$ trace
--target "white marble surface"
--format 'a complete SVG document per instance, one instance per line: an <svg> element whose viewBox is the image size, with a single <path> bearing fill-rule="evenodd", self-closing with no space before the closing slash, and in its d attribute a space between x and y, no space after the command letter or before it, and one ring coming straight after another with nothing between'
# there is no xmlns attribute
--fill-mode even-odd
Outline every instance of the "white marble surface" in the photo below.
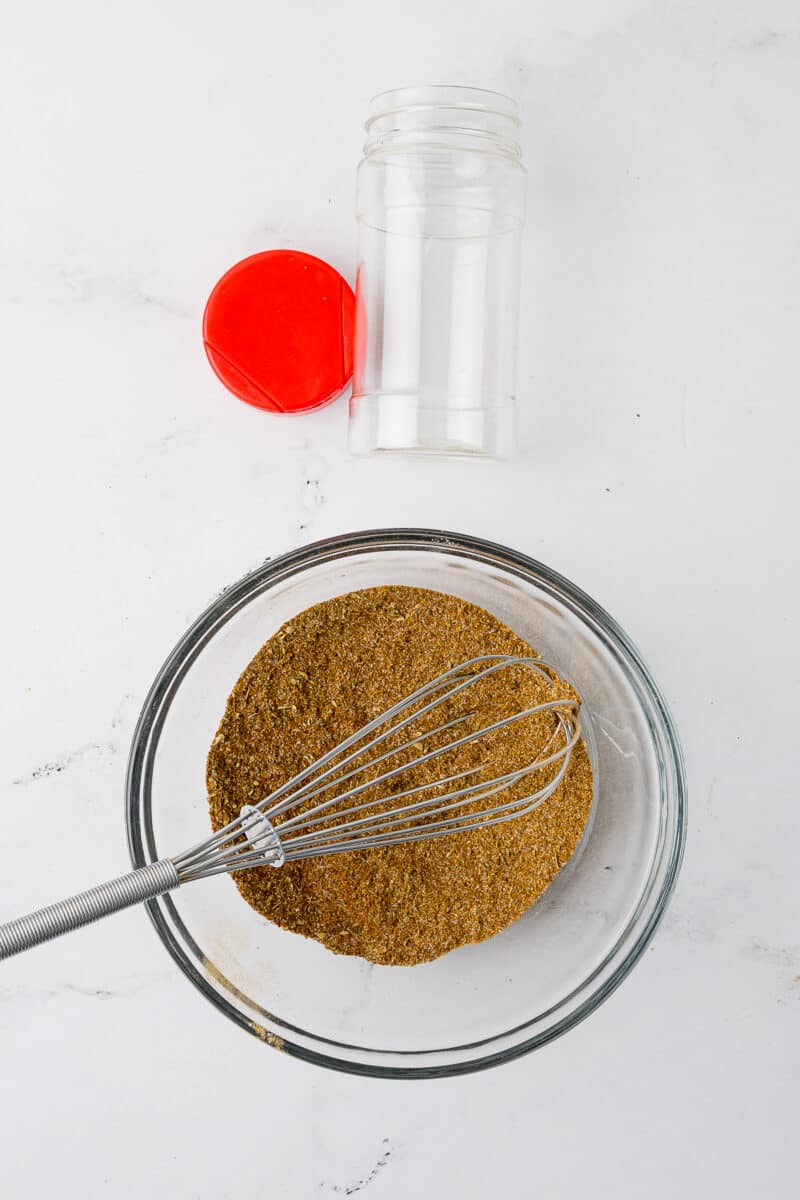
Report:
<svg viewBox="0 0 800 1200"><path fill-rule="evenodd" d="M2 1195L135 1198L400 1197L737 1197L790 1195L795 1187L800 996L797 763L791 719L798 681L797 616L798 421L800 16L793 2L590 0L407 0L406 4L142 1L131 6L45 0L8 11L0 51L0 327L3 620L0 911L10 916L127 868L121 795L128 743L140 702L166 651L214 592L269 555L337 531L401 523L448 527L498 539L544 560L593 593L634 636L671 701L687 750L691 807L686 863L669 916L646 957L614 997L569 1036L512 1066L455 1081L404 1085L336 1076L275 1054L221 1018L172 967L143 912L133 911L4 965L0 973ZM220 271L247 253L278 245L304 247L353 272L352 190L364 107L374 90L413 81L472 82L514 91L523 103L531 181L519 378L526 446L511 466L348 460L343 403L298 420L269 418L225 396L205 363L198 329L205 296Z"/></svg>

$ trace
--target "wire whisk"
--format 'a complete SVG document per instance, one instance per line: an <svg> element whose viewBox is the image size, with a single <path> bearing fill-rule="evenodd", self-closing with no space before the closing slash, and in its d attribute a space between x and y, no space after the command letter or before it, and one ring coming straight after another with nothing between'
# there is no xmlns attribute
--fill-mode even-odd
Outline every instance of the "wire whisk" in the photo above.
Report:
<svg viewBox="0 0 800 1200"><path fill-rule="evenodd" d="M443 673L376 717L254 805L244 805L236 818L188 850L0 926L0 960L122 909L208 876L267 866L274 868L313 857L399 845L481 829L530 813L553 795L565 776L581 731L579 699L555 695L554 669L542 659L490 654L468 660ZM481 724L480 690L503 672L531 671L553 691L553 698L527 707L523 705ZM492 753L500 734L531 718L545 724L548 733L520 766L492 775ZM469 750L471 765L454 770L447 759ZM517 786L530 777L531 791ZM430 769L442 765L442 775Z"/></svg>

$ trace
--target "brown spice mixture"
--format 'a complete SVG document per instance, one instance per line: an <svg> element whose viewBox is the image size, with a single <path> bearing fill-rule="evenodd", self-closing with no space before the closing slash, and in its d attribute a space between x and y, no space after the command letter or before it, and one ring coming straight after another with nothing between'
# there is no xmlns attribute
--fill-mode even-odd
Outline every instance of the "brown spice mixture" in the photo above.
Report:
<svg viewBox="0 0 800 1200"><path fill-rule="evenodd" d="M533 655L531 647L484 609L449 595L415 588L389 587L357 591L311 607L281 628L258 652L235 685L207 759L207 780L211 819L215 830L237 816L243 803L253 804L381 712L448 668L482 654ZM340 854L240 872L233 877L246 902L281 927L312 937L336 952L357 955L376 963L408 965L431 960L461 945L486 939L512 923L540 896L575 850L587 821L592 797L592 772L583 742L577 743L566 777L551 798L532 813L488 828L415 843ZM487 747L473 744L427 766L429 780L482 762L486 778L524 765L553 729L551 716L524 719L492 739L487 765ZM576 695L569 685L556 678L555 689L529 671L515 668L497 673L468 704L479 709L479 728L493 719L549 699ZM515 785L517 795L526 796L548 777L539 773ZM392 790L410 784L400 775ZM436 724L450 713L439 710Z"/></svg>

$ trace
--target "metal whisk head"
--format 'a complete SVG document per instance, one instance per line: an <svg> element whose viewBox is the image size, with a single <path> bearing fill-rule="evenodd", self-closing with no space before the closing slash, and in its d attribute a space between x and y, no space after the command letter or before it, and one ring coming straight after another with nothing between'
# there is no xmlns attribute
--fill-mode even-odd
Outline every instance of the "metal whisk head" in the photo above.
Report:
<svg viewBox="0 0 800 1200"><path fill-rule="evenodd" d="M218 874L350 851L425 840L492 825L529 813L552 796L566 774L574 747L580 736L580 702L556 695L550 665L540 659L490 654L472 659L443 673L371 721L256 804L243 807L238 817L207 839L171 860L181 883ZM500 673L522 669L536 673L553 691L553 698L529 707L520 707L483 725L480 716L480 689ZM547 733L522 766L490 776L492 748L501 732L537 716L546 723ZM475 765L448 771L447 759L469 747ZM441 763L444 773L431 779L429 765ZM516 785L530 777L532 789L521 794ZM451 712L466 702L466 711Z"/></svg>

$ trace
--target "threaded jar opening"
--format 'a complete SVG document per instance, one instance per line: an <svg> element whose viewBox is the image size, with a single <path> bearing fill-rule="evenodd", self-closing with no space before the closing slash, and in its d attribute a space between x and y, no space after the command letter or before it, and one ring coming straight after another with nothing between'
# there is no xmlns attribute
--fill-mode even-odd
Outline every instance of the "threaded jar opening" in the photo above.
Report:
<svg viewBox="0 0 800 1200"><path fill-rule="evenodd" d="M506 95L479 88L445 85L388 90L372 99L365 127L366 133L364 152L368 156L389 147L450 146L505 154L516 159L521 158L519 109L515 101Z"/></svg>

